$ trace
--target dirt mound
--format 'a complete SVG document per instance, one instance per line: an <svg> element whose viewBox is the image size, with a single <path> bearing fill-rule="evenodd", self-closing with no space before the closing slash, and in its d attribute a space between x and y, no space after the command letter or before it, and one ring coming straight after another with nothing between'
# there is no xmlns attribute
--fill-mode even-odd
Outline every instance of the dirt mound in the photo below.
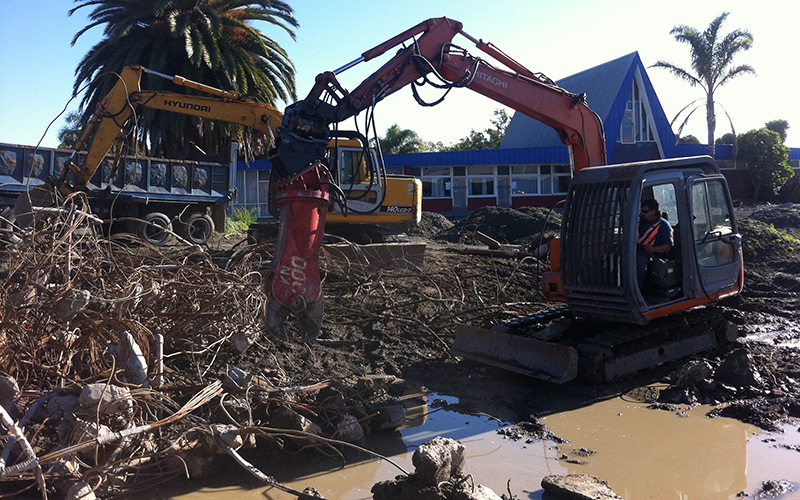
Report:
<svg viewBox="0 0 800 500"><path fill-rule="evenodd" d="M503 243L524 244L529 243L538 238L543 231L548 235L556 235L560 229L561 214L541 207L526 207L518 210L498 207L484 207L474 212L466 218L455 222L451 228L439 232L436 237L449 242L457 242L466 234L470 232L479 231Z"/></svg>
<svg viewBox="0 0 800 500"><path fill-rule="evenodd" d="M438 213L427 212L423 212L420 223L415 227L406 232L410 236L428 238L432 238L438 233L452 227L453 223L444 216Z"/></svg>
<svg viewBox="0 0 800 500"><path fill-rule="evenodd" d="M767 205L759 208L750 213L748 218L753 220L771 225L778 229L783 230L795 237L800 237L800 204L794 204L788 203L781 205Z"/></svg>
<svg viewBox="0 0 800 500"><path fill-rule="evenodd" d="M774 221L763 222L754 218L746 218L739 221L739 230L742 235L743 249L743 257L746 262L784 260L788 257L796 256L800 247L800 241L785 230L777 229ZM779 223L787 223L784 219Z"/></svg>

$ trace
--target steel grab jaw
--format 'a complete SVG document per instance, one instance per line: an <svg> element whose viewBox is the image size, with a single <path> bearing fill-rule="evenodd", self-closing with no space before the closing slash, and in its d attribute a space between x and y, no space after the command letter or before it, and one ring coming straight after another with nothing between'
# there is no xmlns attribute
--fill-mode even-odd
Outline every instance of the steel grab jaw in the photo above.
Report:
<svg viewBox="0 0 800 500"><path fill-rule="evenodd" d="M278 205L280 212L279 235L267 282L267 303L265 315L266 328L271 335L283 340L288 340L285 323L290 314L295 316L301 333L308 342L315 342L320 332L323 315L323 301L319 273L319 255L328 208L330 174L323 164L317 163L297 176L276 184Z"/></svg>

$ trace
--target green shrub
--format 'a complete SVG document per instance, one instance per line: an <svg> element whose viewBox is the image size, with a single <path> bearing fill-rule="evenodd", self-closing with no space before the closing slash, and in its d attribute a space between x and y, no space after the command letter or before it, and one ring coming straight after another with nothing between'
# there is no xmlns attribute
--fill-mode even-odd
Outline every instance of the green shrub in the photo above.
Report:
<svg viewBox="0 0 800 500"><path fill-rule="evenodd" d="M235 207L233 213L233 214L227 217L226 224L225 234L237 234L246 232L257 219L257 214L253 211L247 209L243 207Z"/></svg>

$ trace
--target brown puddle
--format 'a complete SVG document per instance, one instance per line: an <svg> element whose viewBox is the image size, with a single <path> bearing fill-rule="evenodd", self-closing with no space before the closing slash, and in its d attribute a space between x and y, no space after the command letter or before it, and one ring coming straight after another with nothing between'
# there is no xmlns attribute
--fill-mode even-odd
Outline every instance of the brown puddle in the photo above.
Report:
<svg viewBox="0 0 800 500"><path fill-rule="evenodd" d="M551 415L541 419L555 435L571 441L567 443L513 441L496 433L499 423L486 417L476 417L443 410L430 413L422 424L389 434L371 437L365 446L390 458L404 469L412 471L411 454L419 444L436 436L447 436L461 441L467 448L467 471L476 483L488 486L498 494L507 493L507 483L510 478L510 491L520 500L542 498L541 479L548 474L585 473L603 478L626 500L653 499L708 500L737 498L738 493L744 491L752 498L765 480L787 480L794 483L795 491L778 499L800 499L800 436L797 423L787 425L784 434L759 433L756 427L726 418L711 420L704 417L709 407L697 407L680 416L667 411L647 409L645 404L615 398L570 411ZM386 461L368 459L341 467L341 459L323 463L297 463L261 469L286 485L298 490L312 486L330 500L372 499L370 488L375 482L392 478L401 472ZM232 469L220 477L188 485L196 490L185 494L162 489L145 497L193 500L249 499L294 500L294 496L263 486L244 488L241 484L257 485L243 472Z"/></svg>
<svg viewBox="0 0 800 500"><path fill-rule="evenodd" d="M788 480L800 487L800 454L797 450L774 447L778 444L799 444L800 440L797 425L787 425L784 434L760 433L757 427L726 418L708 419L705 415L709 407L695 407L681 416L668 411L648 409L645 404L628 402L618 398L568 412L549 416L541 420L557 435L570 439L570 443L558 446L569 458L586 461L583 465L565 464L570 473L588 473L605 479L615 491L625 499L729 499L744 491L752 497L764 480ZM597 452L583 458L573 450L583 448ZM800 491L795 490L794 496L785 496L781 498L800 498ZM781 441L764 443L763 439L776 439Z"/></svg>

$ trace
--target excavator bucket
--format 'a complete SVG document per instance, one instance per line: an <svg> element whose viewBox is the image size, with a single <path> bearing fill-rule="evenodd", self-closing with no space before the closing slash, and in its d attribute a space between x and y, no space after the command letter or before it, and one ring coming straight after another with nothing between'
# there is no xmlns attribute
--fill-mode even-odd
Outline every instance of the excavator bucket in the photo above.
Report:
<svg viewBox="0 0 800 500"><path fill-rule="evenodd" d="M458 324L456 328L456 338L450 350L457 356L543 380L556 383L563 383L576 379L578 372L578 352L574 347L540 340L534 338L511 334L498 330L492 330Z"/></svg>

